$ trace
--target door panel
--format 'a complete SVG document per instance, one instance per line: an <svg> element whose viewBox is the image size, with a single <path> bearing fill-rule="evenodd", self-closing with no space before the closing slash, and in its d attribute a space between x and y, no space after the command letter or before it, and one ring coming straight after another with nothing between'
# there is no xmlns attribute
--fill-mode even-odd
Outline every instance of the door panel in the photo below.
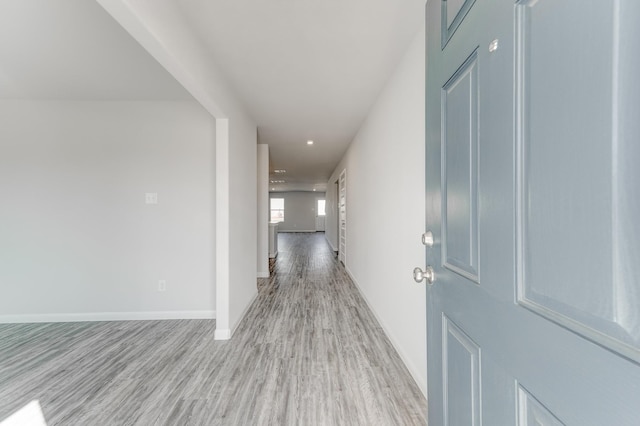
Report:
<svg viewBox="0 0 640 426"><path fill-rule="evenodd" d="M444 47L453 35L464 19L466 15L473 5L476 0L447 0L442 3L441 21L442 27L442 47Z"/></svg>
<svg viewBox="0 0 640 426"><path fill-rule="evenodd" d="M629 210L618 204L619 192L620 129L614 106L618 103L616 81L620 65L615 56L620 38L619 5L614 1L594 3L576 19L572 2L526 1L518 5L517 33L518 91L517 107L519 111L518 146L520 154L519 173L519 225L518 244L520 264L518 301L523 305L612 349L635 354L640 347L640 317L635 309L640 296L636 287L624 284L640 279L640 262L629 260L626 241L638 241L640 233L634 231L630 221L619 220L621 215L628 216ZM559 36L570 45L586 44L590 49L573 49L567 53L565 45L557 43ZM585 291L585 283L600 282ZM624 177L637 180L640 175ZM572 17L569 27L565 17ZM604 21L612 25L600 25Z"/></svg>
<svg viewBox="0 0 640 426"><path fill-rule="evenodd" d="M461 10L467 1L465 0L448 0L446 5L444 21L446 22L446 28L450 28L454 20Z"/></svg>
<svg viewBox="0 0 640 426"><path fill-rule="evenodd" d="M478 93L477 52L474 52L455 73L444 86L442 93L442 115L443 129L442 133L443 203L443 230L442 245L444 266L475 282L479 282L478 277L477 165L478 141Z"/></svg>
<svg viewBox="0 0 640 426"><path fill-rule="evenodd" d="M444 362L443 375L445 414L445 426L475 426L480 424L480 408L481 404L480 381L480 349L464 332L444 315L443 320L443 358Z"/></svg>
<svg viewBox="0 0 640 426"><path fill-rule="evenodd" d="M640 400L640 183L640 85L636 82L640 73L640 1L614 0L586 6L579 0L488 0L464 3L451 22L445 8L461 2L427 1L426 202L426 226L434 235L435 245L426 249L427 264L433 267L436 279L427 294L429 424L540 425L637 425Z"/></svg>
<svg viewBox="0 0 640 426"><path fill-rule="evenodd" d="M551 412L532 396L523 388L519 385L518 390L518 426L564 426Z"/></svg>

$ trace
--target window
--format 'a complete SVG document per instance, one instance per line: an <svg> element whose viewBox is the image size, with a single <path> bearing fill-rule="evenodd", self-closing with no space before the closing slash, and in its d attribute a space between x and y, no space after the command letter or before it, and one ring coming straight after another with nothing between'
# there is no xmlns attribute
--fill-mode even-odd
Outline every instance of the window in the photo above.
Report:
<svg viewBox="0 0 640 426"><path fill-rule="evenodd" d="M284 222L284 198L270 198L270 209L271 215L270 213L271 222Z"/></svg>
<svg viewBox="0 0 640 426"><path fill-rule="evenodd" d="M320 216L325 216L325 200L323 199L318 199L317 202L317 215Z"/></svg>

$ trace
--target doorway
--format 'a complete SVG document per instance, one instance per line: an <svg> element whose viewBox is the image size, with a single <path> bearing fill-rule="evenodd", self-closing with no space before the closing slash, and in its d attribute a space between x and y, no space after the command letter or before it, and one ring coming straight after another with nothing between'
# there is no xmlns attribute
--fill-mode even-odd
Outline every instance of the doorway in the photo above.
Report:
<svg viewBox="0 0 640 426"><path fill-rule="evenodd" d="M326 207L326 200L323 198L316 198L316 224L315 228L316 232L325 232Z"/></svg>

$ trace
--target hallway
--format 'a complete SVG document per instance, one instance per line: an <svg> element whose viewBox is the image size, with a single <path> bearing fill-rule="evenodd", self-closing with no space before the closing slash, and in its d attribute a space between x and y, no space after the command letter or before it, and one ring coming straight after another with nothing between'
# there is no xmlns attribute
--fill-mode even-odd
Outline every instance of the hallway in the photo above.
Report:
<svg viewBox="0 0 640 426"><path fill-rule="evenodd" d="M274 348L279 354L273 367L283 370L269 379L273 383L288 383L291 394L281 393L276 404L285 409L282 421L270 424L303 424L426 425L426 401L356 288L326 242L323 233L280 233L279 238L279 254L272 266L272 278L261 280L259 300L253 307L242 327L243 334L255 333L255 340ZM261 323L259 327L250 332L249 327L253 323Z"/></svg>
<svg viewBox="0 0 640 426"><path fill-rule="evenodd" d="M327 244L322 233L312 234L280 234L278 259L272 263L272 278L259 280L259 294L231 341L213 341L214 321L198 320L0 325L0 420L32 399L39 399L49 425L188 425L426 425L426 401L362 298Z"/></svg>

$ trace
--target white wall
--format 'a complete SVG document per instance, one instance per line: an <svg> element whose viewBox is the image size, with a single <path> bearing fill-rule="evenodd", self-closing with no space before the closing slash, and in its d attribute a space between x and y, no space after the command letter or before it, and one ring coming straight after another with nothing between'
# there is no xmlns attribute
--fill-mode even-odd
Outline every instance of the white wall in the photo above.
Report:
<svg viewBox="0 0 640 426"><path fill-rule="evenodd" d="M173 0L157 0L153 2L120 0L97 0L155 59L181 83L184 87L216 120L216 299L216 339L229 339L251 303L257 295L256 275L257 213L257 128L254 120L249 116L228 82L217 66L214 56L193 32Z"/></svg>
<svg viewBox="0 0 640 426"><path fill-rule="evenodd" d="M0 320L49 320L213 317L215 306L214 224L215 220L215 125L211 116L194 101L134 102L0 101L0 263ZM159 204L145 205L145 192L158 192ZM158 280L166 280L166 292L158 292Z"/></svg>
<svg viewBox="0 0 640 426"><path fill-rule="evenodd" d="M328 183L327 198L330 210L327 220L327 237L333 246L337 247L335 199L335 182L343 169L347 168L347 269L405 362L418 384L426 395L426 298L424 284L416 284L411 277L414 266L424 266L425 252L420 240L425 221L424 193L425 171L424 164L425 114L425 33L423 28L417 35L406 55L385 87Z"/></svg>
<svg viewBox="0 0 640 426"><path fill-rule="evenodd" d="M270 193L270 198L284 198L285 202L284 222L280 223L278 226L278 232L315 232L316 226L316 220L317 198L324 198L325 194L320 192L311 192L298 191L294 192L278 192Z"/></svg>
<svg viewBox="0 0 640 426"><path fill-rule="evenodd" d="M248 120L235 119L231 121L230 144L230 180L229 191L230 195L228 207L230 216L229 227L229 318L230 336L234 332L245 313L257 295L256 265L257 261L257 174L256 170L257 160L257 128Z"/></svg>
<svg viewBox="0 0 640 426"><path fill-rule="evenodd" d="M257 219L257 277L269 277L269 244L268 237L269 229L268 224L270 219L269 204L269 146L265 144L258 144L257 149Z"/></svg>

